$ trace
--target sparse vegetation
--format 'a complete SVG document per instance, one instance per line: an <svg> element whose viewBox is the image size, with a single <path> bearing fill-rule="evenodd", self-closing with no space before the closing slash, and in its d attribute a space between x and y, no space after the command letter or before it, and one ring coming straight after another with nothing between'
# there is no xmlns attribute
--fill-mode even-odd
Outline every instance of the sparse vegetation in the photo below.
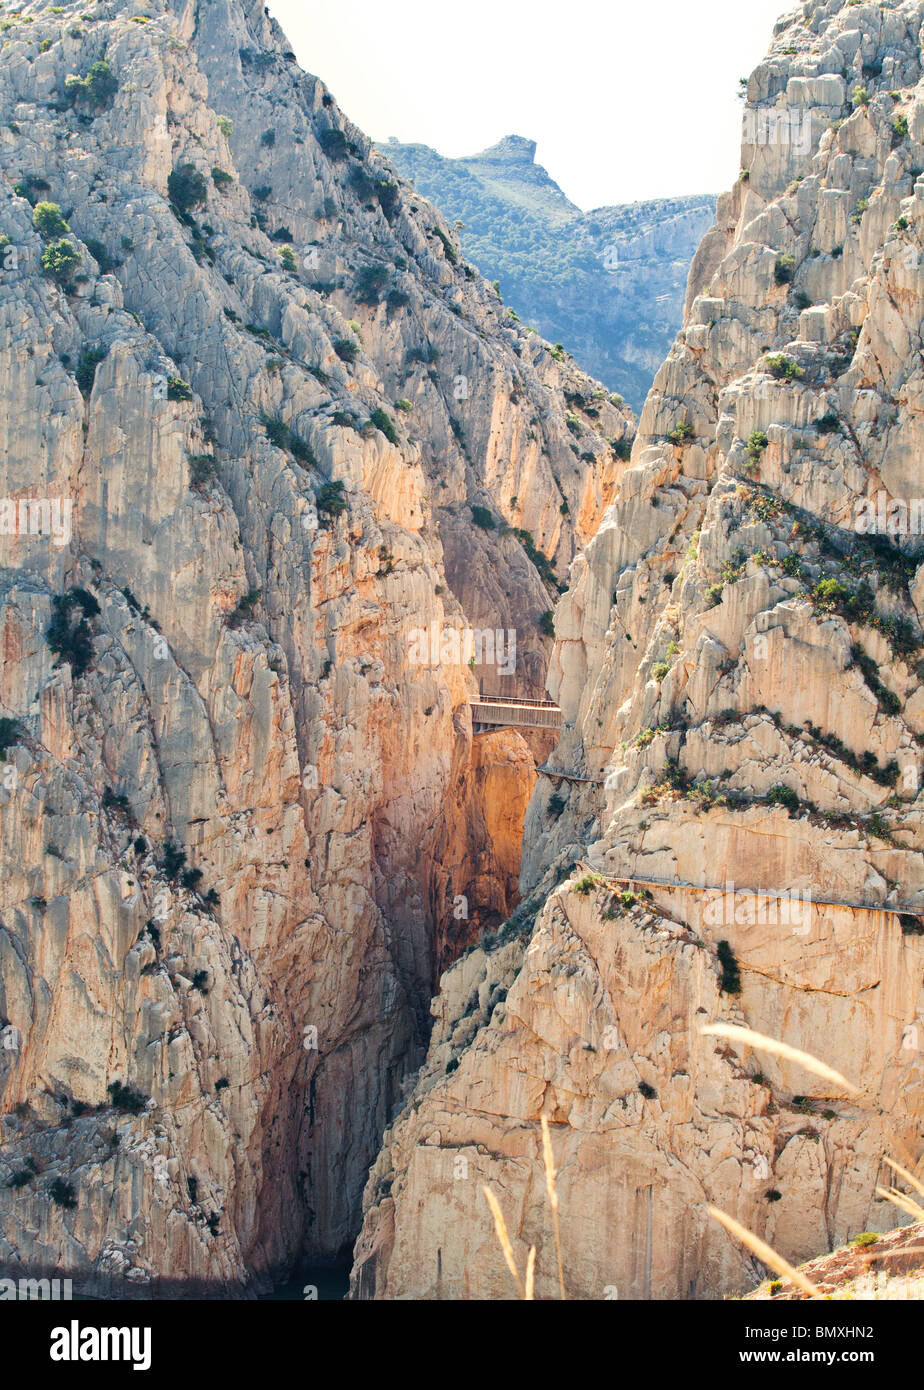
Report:
<svg viewBox="0 0 924 1390"><path fill-rule="evenodd" d="M336 355L343 361L349 364L353 363L357 360L359 350L358 345L354 339L350 338L336 338L333 343L333 349Z"/></svg>
<svg viewBox="0 0 924 1390"><path fill-rule="evenodd" d="M52 1201L64 1209L74 1209L77 1205L75 1192L72 1184L59 1177L52 1182L48 1190Z"/></svg>
<svg viewBox="0 0 924 1390"><path fill-rule="evenodd" d="M348 505L343 481L329 481L322 485L317 494L315 501L318 512L323 516L333 519L347 511Z"/></svg>
<svg viewBox="0 0 924 1390"><path fill-rule="evenodd" d="M89 398L92 391L98 365L104 360L107 355L105 349L84 347L81 351L75 374L78 386L84 398Z"/></svg>
<svg viewBox="0 0 924 1390"><path fill-rule="evenodd" d="M6 761L9 748L21 740L22 732L19 721L3 715L0 719L0 760Z"/></svg>
<svg viewBox="0 0 924 1390"><path fill-rule="evenodd" d="M192 400L192 391L189 383L178 376L172 375L167 377L167 400L181 402Z"/></svg>
<svg viewBox="0 0 924 1390"><path fill-rule="evenodd" d="M184 163L175 168L168 177L168 195L171 201L180 212L188 214L192 208L204 204L207 198L207 183L204 175L191 163Z"/></svg>
<svg viewBox="0 0 924 1390"><path fill-rule="evenodd" d="M80 264L82 258L72 242L66 239L62 239L50 243L44 250L41 259L42 268L61 284L67 281Z"/></svg>
<svg viewBox="0 0 924 1390"><path fill-rule="evenodd" d="M114 1108L132 1114L138 1114L145 1110L148 1103L149 1098L131 1085L116 1080L107 1086L107 1090Z"/></svg>
<svg viewBox="0 0 924 1390"><path fill-rule="evenodd" d="M765 365L768 372L777 380L793 381L803 377L803 370L795 360L783 353L769 354L765 359Z"/></svg>
<svg viewBox="0 0 924 1390"><path fill-rule="evenodd" d="M370 416L370 423L386 437L391 444L398 445L398 436L393 423L383 408L377 407Z"/></svg>
<svg viewBox="0 0 924 1390"><path fill-rule="evenodd" d="M106 107L118 91L118 81L109 63L105 60L98 60L92 64L85 76L68 75L64 82L65 95L72 104L94 115Z"/></svg>
<svg viewBox="0 0 924 1390"><path fill-rule="evenodd" d="M36 203L33 212L33 225L45 241L66 236L70 231L69 225L63 216L59 205L50 201L44 200Z"/></svg>
<svg viewBox="0 0 924 1390"><path fill-rule="evenodd" d="M46 638L49 647L56 658L55 665L68 664L75 678L85 674L93 658L92 632L89 621L99 615L100 609L96 599L82 588L73 587L64 594L56 596L52 601L52 620L46 632Z"/></svg>
<svg viewBox="0 0 924 1390"><path fill-rule="evenodd" d="M747 450L749 458L753 463L758 463L763 453L768 446L769 442L767 434L762 430L755 429L750 435L747 442Z"/></svg>
<svg viewBox="0 0 924 1390"><path fill-rule="evenodd" d="M794 280L796 269L795 257L790 254L784 254L777 259L774 270L775 283L779 286L790 284Z"/></svg>
<svg viewBox="0 0 924 1390"><path fill-rule="evenodd" d="M724 939L718 943L717 954L722 973L720 983L720 989L725 993L735 995L741 993L742 988L739 967L734 953L728 941Z"/></svg>

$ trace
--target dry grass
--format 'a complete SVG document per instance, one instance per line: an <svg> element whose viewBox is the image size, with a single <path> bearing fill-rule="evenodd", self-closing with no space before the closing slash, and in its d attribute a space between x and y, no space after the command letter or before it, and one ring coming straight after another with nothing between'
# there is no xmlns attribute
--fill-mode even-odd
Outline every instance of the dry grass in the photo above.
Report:
<svg viewBox="0 0 924 1390"><path fill-rule="evenodd" d="M493 1216L496 1235L508 1268L515 1282L519 1296L524 1301L534 1301L536 1249L533 1245L528 1254L524 1279L521 1280L501 1209L496 1197L490 1188L484 1185L482 1189ZM555 1239L559 1287L562 1300L566 1300L559 1222L559 1203L548 1119L544 1114L541 1118L542 1139L547 1199L551 1210Z"/></svg>
<svg viewBox="0 0 924 1390"><path fill-rule="evenodd" d="M700 1031L702 1035L726 1038L796 1063L808 1071L856 1095L860 1089L815 1056L741 1026L718 1023L703 1027ZM794 1268L770 1246L731 1217L717 1208L708 1206L709 1214L766 1265L811 1299L822 1299L832 1296L823 1292L801 1271ZM924 1208L907 1194L892 1185L888 1190L877 1186L876 1193L918 1221L924 1221ZM924 1197L924 1185L906 1169L891 1159L886 1157L885 1162L920 1195ZM906 1292L899 1297L920 1297L919 1293Z"/></svg>
<svg viewBox="0 0 924 1390"><path fill-rule="evenodd" d="M749 1046L757 1050L762 1050L801 1066L806 1070L853 1094L859 1094L860 1088L855 1085L829 1066L812 1055L782 1042L744 1027L715 1022L700 1029L702 1035L723 1038Z"/></svg>

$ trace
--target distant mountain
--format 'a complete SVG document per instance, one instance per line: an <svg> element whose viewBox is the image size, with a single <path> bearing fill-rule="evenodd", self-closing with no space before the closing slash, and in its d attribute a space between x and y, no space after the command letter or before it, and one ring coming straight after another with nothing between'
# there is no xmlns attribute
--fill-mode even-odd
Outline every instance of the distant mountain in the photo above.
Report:
<svg viewBox="0 0 924 1390"><path fill-rule="evenodd" d="M700 241L715 219L715 197L694 196L601 208L585 214L571 202L535 158L536 142L510 135L491 148L469 158L446 158L424 145L389 141L381 147L393 165L449 218L465 224L460 236L465 252L487 278L499 281L503 298L525 320L553 342L560 341L580 365L639 408L681 324L688 269Z"/></svg>

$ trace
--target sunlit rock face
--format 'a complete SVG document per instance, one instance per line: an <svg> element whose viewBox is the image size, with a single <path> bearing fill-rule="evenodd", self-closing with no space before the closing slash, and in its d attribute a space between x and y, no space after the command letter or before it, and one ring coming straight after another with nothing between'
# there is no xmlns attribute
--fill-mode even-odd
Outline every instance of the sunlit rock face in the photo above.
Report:
<svg viewBox="0 0 924 1390"><path fill-rule="evenodd" d="M154 1280L227 1292L258 1289L299 1257L335 1257L353 1244L367 1168L425 1050L436 971L467 943L467 923L499 924L516 904L521 816L536 776L526 745L515 733L491 735L498 757L474 746L468 700L475 689L541 694L551 640L542 630L570 564L612 500L632 416L503 314L494 293L463 261L440 215L393 174L316 79L301 72L262 4L187 2L58 14L42 3L4 24L0 84L0 500L58 504L56 534L5 507L0 514L0 710L6 762L0 766L0 1264L66 1269L85 1290L144 1293ZM449 660L414 643L430 632L505 634L504 659ZM40 201L55 202L69 229L32 225Z"/></svg>
<svg viewBox="0 0 924 1390"><path fill-rule="evenodd" d="M891 1228L898 1214L876 1196L886 1156L921 1161L924 867L920 783L924 712L920 691L924 586L920 537L924 180L924 96L920 3L873 5L810 0L779 23L770 54L748 81L741 174L692 265L685 325L647 397L630 466L558 609L548 690L563 708L564 732L550 764L580 782L539 778L526 820L520 906L505 940L458 963L443 979L427 1066L372 1171L353 1278L355 1297L511 1297L515 1291L493 1233L482 1183L497 1193L519 1263L537 1246L538 1296L557 1297L555 1254L544 1184L539 1117L549 1117L559 1176L566 1287L575 1298L700 1298L744 1291L756 1280L751 1260L706 1213L708 1202L728 1210L793 1261L824 1253L859 1231ZM715 1019L745 1025L818 1055L858 1087L856 1094L796 1066L699 1032ZM807 912L792 918L792 894Z"/></svg>

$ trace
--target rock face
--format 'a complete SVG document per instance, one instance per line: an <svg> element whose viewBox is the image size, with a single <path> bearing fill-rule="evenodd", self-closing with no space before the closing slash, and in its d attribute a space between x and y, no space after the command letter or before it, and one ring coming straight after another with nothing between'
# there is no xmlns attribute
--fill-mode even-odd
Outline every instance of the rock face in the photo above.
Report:
<svg viewBox="0 0 924 1390"><path fill-rule="evenodd" d="M559 1175L566 1281L571 1297L700 1298L745 1291L756 1277L749 1258L706 1213L707 1202L726 1209L794 1262L823 1254L857 1232L894 1227L895 1210L875 1197L887 1154L920 1169L924 1060L921 656L924 595L916 461L921 449L924 181L923 6L807 2L779 24L771 53L749 80L741 177L693 262L685 323L644 407L631 464L596 537L572 566L570 590L558 608L549 690L564 708L563 736L551 764L579 781L539 779L526 821L521 906L490 950L473 952L444 976L427 1064L372 1173L352 1284L357 1297L506 1297L514 1291L493 1237L481 1183L497 1192L521 1267L530 1244L538 1246L539 1296L556 1296L554 1248L544 1194L539 1116L548 1115ZM821 1057L859 1087L851 1094L795 1065L699 1033L713 1019L745 1025Z"/></svg>
<svg viewBox="0 0 924 1390"><path fill-rule="evenodd" d="M392 140L381 147L395 167L450 217L462 221L461 243L487 278L499 281L501 292L517 313L553 341L561 341L583 366L639 409L682 321L684 292L692 256L716 215L714 196L685 197L599 208L585 214L573 205L543 167L535 163L536 143L511 135L480 154L465 158L446 158L425 145L405 145Z"/></svg>
<svg viewBox="0 0 924 1390"><path fill-rule="evenodd" d="M436 975L477 925L501 922L516 904L517 817L536 780L525 743L512 733L473 745L468 699L475 688L541 691L550 644L541 623L571 562L611 501L632 416L507 318L434 209L396 178L317 80L302 73L262 5L231 0L154 2L140 15L118 2L62 17L44 3L2 23L0 166L0 567L0 732L6 760L0 767L0 1262L5 1270L63 1268L91 1292L194 1286L252 1291L301 1256L332 1258L353 1243L364 1176L426 1043L426 1011ZM457 641L469 629L516 634L515 663Z"/></svg>

